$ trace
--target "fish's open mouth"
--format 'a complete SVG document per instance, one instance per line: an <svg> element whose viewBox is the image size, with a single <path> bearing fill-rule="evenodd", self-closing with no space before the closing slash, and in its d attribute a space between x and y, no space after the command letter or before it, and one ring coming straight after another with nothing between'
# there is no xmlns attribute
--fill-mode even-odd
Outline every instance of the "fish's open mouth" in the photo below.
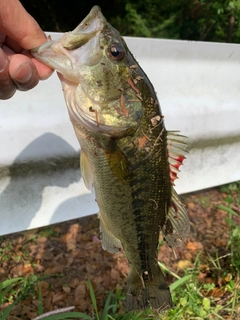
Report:
<svg viewBox="0 0 240 320"><path fill-rule="evenodd" d="M96 45L99 40L97 35L98 35L107 23L106 18L102 15L101 10L98 6L94 6L87 16L73 31L65 33L60 39L52 41L48 41L42 45L31 50L32 55L45 64L63 74L64 78L74 82L79 82L79 74L78 65L95 65L100 58L101 54L100 47ZM84 51L79 49L84 46Z"/></svg>
<svg viewBox="0 0 240 320"><path fill-rule="evenodd" d="M126 49L123 41L120 35L106 20L98 6L94 6L87 16L73 31L65 33L57 40L48 42L32 50L32 55L45 64L57 70L62 84L65 99L71 120L76 124L80 124L92 131L99 132L103 132L110 135L118 136L122 136L126 131L137 127L142 115L142 99L136 96L138 90L134 85L130 85L132 70L128 67L129 63L126 57ZM142 77L135 81L141 81Z"/></svg>

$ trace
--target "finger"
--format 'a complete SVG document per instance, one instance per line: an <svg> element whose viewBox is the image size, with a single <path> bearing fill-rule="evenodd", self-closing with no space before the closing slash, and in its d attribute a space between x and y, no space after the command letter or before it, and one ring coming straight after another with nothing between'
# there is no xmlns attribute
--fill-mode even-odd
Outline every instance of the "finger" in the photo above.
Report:
<svg viewBox="0 0 240 320"><path fill-rule="evenodd" d="M6 38L6 34L0 31L0 45L1 45L5 42Z"/></svg>
<svg viewBox="0 0 240 320"><path fill-rule="evenodd" d="M11 51L12 49L14 53L22 53L23 49L16 41L12 39L7 36L6 37L4 43L4 45L11 49Z"/></svg>
<svg viewBox="0 0 240 320"><path fill-rule="evenodd" d="M0 30L18 43L22 47L28 50L32 48L40 45L46 41L46 36L38 24L34 19L24 8L18 0L10 0L6 1L0 1Z"/></svg>
<svg viewBox="0 0 240 320"><path fill-rule="evenodd" d="M32 61L27 56L19 54L16 54L11 57L10 58L9 70L9 74L12 79L16 85L18 90L22 91L26 91L33 88L34 87L38 84L39 80L39 75L36 67Z"/></svg>
<svg viewBox="0 0 240 320"><path fill-rule="evenodd" d="M12 97L17 89L16 85L15 84L12 80L10 76L8 71L9 65L9 61L7 57L4 53L2 49L0 47L0 99L4 100Z"/></svg>
<svg viewBox="0 0 240 320"><path fill-rule="evenodd" d="M40 80L44 80L51 76L54 71L54 70L47 66L43 64L39 61L34 58L33 57L29 51L25 50L21 53L24 55L28 57L32 62L35 66L37 70ZM8 47L4 45L2 48L2 49L6 55L10 60L14 58L12 57L16 56L15 52L11 49ZM14 59L18 59L15 61L18 61L19 57L17 58L15 57ZM25 60L23 61L27 61L29 60ZM21 56L20 54L19 56Z"/></svg>
<svg viewBox="0 0 240 320"><path fill-rule="evenodd" d="M36 67L39 75L39 77L41 80L45 80L51 76L54 71L54 70L47 66L43 64L39 61L33 58L32 57L32 61Z"/></svg>
<svg viewBox="0 0 240 320"><path fill-rule="evenodd" d="M27 52L23 54L25 54L29 57L37 69L39 76L40 80L45 80L51 76L54 71L54 70L47 66L42 63L34 58L29 51Z"/></svg>

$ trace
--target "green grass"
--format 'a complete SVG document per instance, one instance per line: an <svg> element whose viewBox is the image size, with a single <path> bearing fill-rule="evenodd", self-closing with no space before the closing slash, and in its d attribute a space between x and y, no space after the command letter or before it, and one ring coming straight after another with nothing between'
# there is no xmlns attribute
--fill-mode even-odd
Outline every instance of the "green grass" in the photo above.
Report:
<svg viewBox="0 0 240 320"><path fill-rule="evenodd" d="M49 238L47 237L59 237L60 235L60 233L59 232L55 230L53 226L51 226L44 228L39 234L39 236L45 237Z"/></svg>
<svg viewBox="0 0 240 320"><path fill-rule="evenodd" d="M7 319L11 312L14 307L22 300L26 299L31 296L34 296L36 292L35 289L36 285L41 281L50 277L52 277L55 275L47 275L41 276L31 275L27 277L20 277L4 280L0 285L0 305L8 305L4 311L0 311L0 319L2 320Z"/></svg>
<svg viewBox="0 0 240 320"><path fill-rule="evenodd" d="M119 291L108 293L103 311L99 311L93 287L90 281L87 282L92 303L92 315L79 312L70 311L65 309L56 310L53 312L49 312L44 315L44 311L42 305L42 300L41 291L39 291L39 305L38 310L39 316L33 320L41 319L50 320L70 319L103 320L132 320L143 319L181 320L204 319L225 319L222 315L227 314L234 318L235 314L240 311L239 301L240 289L235 282L230 280L226 283L224 288L225 294L225 303L220 305L217 299L207 294L217 287L215 283L203 284L199 283L198 278L201 266L200 253L196 258L195 262L192 268L187 269L184 276L180 277L160 263L160 267L175 278L175 281L171 284L170 288L175 306L174 308L159 315L151 310L147 310L143 312L127 312L123 306L124 295ZM5 299L7 293L13 290L15 285L23 287L29 286L22 277L5 281L0 287L0 298ZM214 259L210 256L209 261L209 266L214 270L219 271L220 264L218 260L222 257ZM1 319L7 319L6 315L9 315L12 309L20 300L20 296L17 294L17 299L5 311L2 315ZM34 283L36 279L32 279L29 283Z"/></svg>
<svg viewBox="0 0 240 320"><path fill-rule="evenodd" d="M222 315L227 315L234 317L235 313L240 311L239 301L240 289L236 286L234 282L229 281L224 288L226 297L224 305L217 304L219 300L207 295L210 291L216 288L215 283L207 284L200 284L198 280L198 275L200 271L200 267L201 263L199 254L196 259L194 265L191 269L186 270L184 277L180 277L160 263L160 267L177 279L171 284L170 288L175 306L174 308L168 311L158 314L149 309L143 312L127 312L123 307L124 295L118 291L116 293L110 292L107 297L103 312L99 312L95 295L91 282L88 281L89 293L92 301L93 313L91 316L83 313L70 313L55 315L50 315L44 319L69 319L68 317L73 318L73 315L77 315L82 319L90 320L94 319L99 320L120 320L155 319L170 320L215 319L225 319ZM218 265L217 260L214 264Z"/></svg>
<svg viewBox="0 0 240 320"><path fill-rule="evenodd" d="M219 299L214 298L211 293L214 289L218 290L215 283L199 283L198 278L200 264L200 260L196 260L195 265L193 269L189 269L185 272L192 275L192 277L182 284L176 290L172 291L173 301L175 304L175 308L169 311L162 319L169 319L173 320L188 319L224 319L221 314L226 313L231 314L235 313L235 306L237 303L237 297L240 293L238 289L234 287L233 290L235 290L236 294L233 299L231 292L226 285L224 289L226 297L229 297L224 305L220 305L218 302ZM228 303L231 303L230 299L234 300L232 305L229 309ZM174 286L174 284L170 287Z"/></svg>
<svg viewBox="0 0 240 320"><path fill-rule="evenodd" d="M233 267L240 275L240 249L239 251L240 245L240 226L235 223L234 218L235 217L239 216L240 210L240 182L236 182L231 184L221 187L221 191L227 195L224 201L227 205L220 204L218 208L227 212L228 213L228 217L226 220L229 226L230 230L230 237L228 243L228 248L230 249L231 263Z"/></svg>
<svg viewBox="0 0 240 320"><path fill-rule="evenodd" d="M41 290L36 284L44 278L33 275L25 278L21 277L6 280L0 283L0 305L4 304L8 306L0 314L0 320L7 319L14 307L24 299L30 296L36 295L36 287L38 296L38 317L32 320L44 319L49 320L71 319L102 320L129 320L160 319L165 320L222 319L240 319L240 226L236 223L235 218L239 215L240 201L240 182L221 187L221 191L226 195L225 202L217 207L227 212L228 216L226 220L230 231L230 235L225 255L220 257L217 251L215 256L198 254L191 268L186 269L183 276L179 276L161 263L159 263L160 267L174 279L170 287L175 308L159 314L150 309L143 312L127 312L124 307L125 294L118 290L107 293L104 308L100 311L98 306L93 287L89 280L87 283L92 304L92 314L87 314L80 312L74 312L72 307L60 309L53 312L44 313L43 301ZM211 276L212 281L199 281L199 275L203 273L203 267L207 269ZM9 259L8 254L12 249L10 242L0 253L2 255L1 259ZM42 236L57 235L53 229L49 228ZM220 297L213 293L223 292ZM218 283L217 279L222 279L221 284ZM204 204L209 202L204 198ZM223 266L223 260L227 262Z"/></svg>

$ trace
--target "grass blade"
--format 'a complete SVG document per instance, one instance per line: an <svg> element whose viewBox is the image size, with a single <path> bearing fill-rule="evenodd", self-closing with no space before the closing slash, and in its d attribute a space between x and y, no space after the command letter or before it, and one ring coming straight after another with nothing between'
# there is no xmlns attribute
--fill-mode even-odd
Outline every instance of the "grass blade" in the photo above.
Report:
<svg viewBox="0 0 240 320"><path fill-rule="evenodd" d="M86 282L90 292L90 295L93 307L96 315L96 319L99 320L99 318L97 304L95 296L94 291L92 284L90 280L86 281Z"/></svg>
<svg viewBox="0 0 240 320"><path fill-rule="evenodd" d="M7 318L12 310L15 306L20 300L20 297L18 297L13 303L6 308L2 315L2 316L1 320L3 320L7 319Z"/></svg>
<svg viewBox="0 0 240 320"><path fill-rule="evenodd" d="M18 277L20 278L9 279L1 283L0 284L0 303L2 303L4 298L6 298L6 294L13 289L14 286L19 283L22 282L22 278Z"/></svg>
<svg viewBox="0 0 240 320"><path fill-rule="evenodd" d="M37 287L39 287L38 302L39 300L38 309L38 314L41 315L43 314L43 305L42 294L42 290L40 285Z"/></svg>
<svg viewBox="0 0 240 320"><path fill-rule="evenodd" d="M64 314L54 314L48 315L45 317L38 318L40 317L38 317L32 320L42 319L40 320L57 320L70 319L74 318L79 319L92 320L92 317L91 317L86 314L79 312L68 312Z"/></svg>
<svg viewBox="0 0 240 320"><path fill-rule="evenodd" d="M177 280L173 283L170 286L170 290L172 291L177 290L175 289L189 281L192 277L192 275L187 275Z"/></svg>
<svg viewBox="0 0 240 320"><path fill-rule="evenodd" d="M0 290L1 290L9 286L10 285L12 285L18 282L20 282L24 279L20 277L16 278L10 279L4 281L0 283Z"/></svg>
<svg viewBox="0 0 240 320"><path fill-rule="evenodd" d="M161 266L159 267L166 271L170 274L177 279L181 279L179 276L166 267L165 265L158 261L158 265Z"/></svg>
<svg viewBox="0 0 240 320"><path fill-rule="evenodd" d="M218 205L218 208L225 211L230 214L236 216L238 216L238 214L232 209L224 205Z"/></svg>
<svg viewBox="0 0 240 320"><path fill-rule="evenodd" d="M103 320L108 319L108 313L111 308L114 307L114 306L110 304L112 299L112 294L110 293L107 298L104 306L103 314L101 315L101 319Z"/></svg>

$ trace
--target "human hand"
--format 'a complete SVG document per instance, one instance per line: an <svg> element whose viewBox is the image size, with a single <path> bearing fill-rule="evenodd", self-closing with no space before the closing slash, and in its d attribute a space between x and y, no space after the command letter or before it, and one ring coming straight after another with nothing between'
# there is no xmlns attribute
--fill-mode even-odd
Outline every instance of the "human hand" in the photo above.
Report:
<svg viewBox="0 0 240 320"><path fill-rule="evenodd" d="M32 16L29 15L18 0L0 0L0 99L8 99L12 97L17 90L24 91L31 89L37 85L40 79L43 80L48 78L52 74L53 70L38 61L32 57L29 50L42 44L47 40L46 36Z"/></svg>

